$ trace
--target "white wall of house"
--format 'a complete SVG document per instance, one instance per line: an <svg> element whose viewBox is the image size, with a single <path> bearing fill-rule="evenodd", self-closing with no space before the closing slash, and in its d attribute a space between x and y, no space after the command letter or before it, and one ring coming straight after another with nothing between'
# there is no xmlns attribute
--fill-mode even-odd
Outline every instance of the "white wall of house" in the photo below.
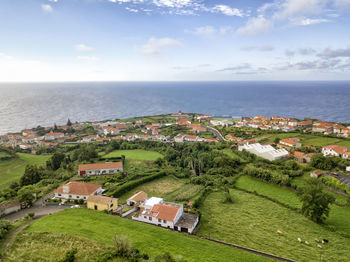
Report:
<svg viewBox="0 0 350 262"><path fill-rule="evenodd" d="M146 215L139 214L141 215L137 217L132 217L132 219L138 221L151 224L158 225L162 226L162 227L174 229L174 223L172 221L160 220L155 217Z"/></svg>
<svg viewBox="0 0 350 262"><path fill-rule="evenodd" d="M17 206L10 207L2 210L0 210L0 215L5 215L19 211L21 208L21 206L19 205Z"/></svg>
<svg viewBox="0 0 350 262"><path fill-rule="evenodd" d="M80 195L68 193L59 193L55 192L55 198L68 200L72 199L73 200L81 200L79 199L87 200L87 199L89 195ZM90 194L93 195L98 195L102 194L103 191L101 187L100 188L96 190L94 194Z"/></svg>
<svg viewBox="0 0 350 262"><path fill-rule="evenodd" d="M123 170L123 168L107 168L103 169L89 170L85 170L86 173L84 174L88 176L108 174L114 174L118 172L122 172ZM81 169L79 172L78 170L78 175L80 175L80 171L82 171Z"/></svg>
<svg viewBox="0 0 350 262"><path fill-rule="evenodd" d="M332 149L326 148L322 148L322 154L325 156L339 156L339 154Z"/></svg>
<svg viewBox="0 0 350 262"><path fill-rule="evenodd" d="M349 172L350 172L350 166L348 166L347 168L346 166L346 171Z"/></svg>

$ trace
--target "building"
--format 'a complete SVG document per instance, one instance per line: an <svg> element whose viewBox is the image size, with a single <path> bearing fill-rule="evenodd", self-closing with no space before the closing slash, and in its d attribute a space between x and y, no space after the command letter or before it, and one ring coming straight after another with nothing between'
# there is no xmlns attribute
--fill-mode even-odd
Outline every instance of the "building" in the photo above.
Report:
<svg viewBox="0 0 350 262"><path fill-rule="evenodd" d="M325 156L335 156L342 157L343 154L348 151L347 147L343 146L335 145L327 145L329 146L324 146L322 149L322 154Z"/></svg>
<svg viewBox="0 0 350 262"><path fill-rule="evenodd" d="M114 174L118 172L122 172L123 170L123 163L121 162L109 162L107 163L99 163L87 164L83 164L79 165L78 170L78 175L81 176L85 175L90 176L95 175Z"/></svg>
<svg viewBox="0 0 350 262"><path fill-rule="evenodd" d="M87 200L87 208L99 211L105 211L103 210L112 211L117 210L118 206L118 200L117 198L105 197L107 196L92 195L94 196L89 196Z"/></svg>
<svg viewBox="0 0 350 262"><path fill-rule="evenodd" d="M132 206L136 205L140 205L140 204L145 202L148 198L148 197L147 193L143 192L144 191L141 191L137 192L132 196L128 199L127 200L127 205Z"/></svg>
<svg viewBox="0 0 350 262"><path fill-rule="evenodd" d="M346 169L347 172L350 172L350 166L347 166Z"/></svg>
<svg viewBox="0 0 350 262"><path fill-rule="evenodd" d="M164 202L162 198L152 197L150 199L146 200L144 204L140 206L140 209L138 213L132 217L132 219L141 222L148 223L182 232L192 233L194 229L198 223L199 219L197 215L184 213L182 204L172 203L168 202Z"/></svg>
<svg viewBox="0 0 350 262"><path fill-rule="evenodd" d="M177 143L181 143L184 142L185 135L183 134L179 134L174 137L174 141Z"/></svg>
<svg viewBox="0 0 350 262"><path fill-rule="evenodd" d="M54 191L55 195L54 197L58 199L69 200L81 200L79 199L87 200L88 197L94 195L99 195L103 192L102 187L101 185L79 182L70 182L60 187Z"/></svg>
<svg viewBox="0 0 350 262"><path fill-rule="evenodd" d="M342 158L345 159L350 159L350 152L345 152L342 154Z"/></svg>
<svg viewBox="0 0 350 262"><path fill-rule="evenodd" d="M310 173L310 177L314 178L318 178L323 175L323 171L321 170L315 170Z"/></svg>
<svg viewBox="0 0 350 262"><path fill-rule="evenodd" d="M248 144L242 145L238 147L238 150L241 151L245 150L258 156L267 159L271 161L275 160L280 159L289 155L288 151L284 149L276 149L274 148L270 145L261 145L260 143L257 143L253 144Z"/></svg>
<svg viewBox="0 0 350 262"><path fill-rule="evenodd" d="M90 136L86 136L82 138L82 142L84 143L88 143L96 141L99 137L98 135L88 135Z"/></svg>
<svg viewBox="0 0 350 262"><path fill-rule="evenodd" d="M291 148L301 147L301 145L300 140L301 139L293 137L295 138L290 138L282 139L279 141L279 145L280 147Z"/></svg>
<svg viewBox="0 0 350 262"><path fill-rule="evenodd" d="M0 217L5 215L19 211L21 208L20 201L18 200L10 200L12 201L8 201L0 203Z"/></svg>
<svg viewBox="0 0 350 262"><path fill-rule="evenodd" d="M49 141L55 140L60 138L64 138L64 133L59 133L59 132L57 133L51 132L44 135L44 140Z"/></svg>

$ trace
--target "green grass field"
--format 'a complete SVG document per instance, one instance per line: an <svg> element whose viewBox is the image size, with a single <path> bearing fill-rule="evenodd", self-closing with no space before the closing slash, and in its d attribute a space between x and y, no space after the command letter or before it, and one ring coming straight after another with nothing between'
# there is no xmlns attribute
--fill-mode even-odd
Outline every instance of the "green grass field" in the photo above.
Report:
<svg viewBox="0 0 350 262"><path fill-rule="evenodd" d="M83 209L69 209L40 219L32 224L25 232L43 232L62 233L71 236L76 236L85 237L106 244L113 244L114 235L126 235L134 247L139 249L140 251L148 254L152 257L165 252L169 252L174 256L181 256L189 261L268 261L267 259L239 250L202 239L146 224L122 218L91 210ZM24 242L23 245L28 245Z"/></svg>
<svg viewBox="0 0 350 262"><path fill-rule="evenodd" d="M323 247L323 261L348 261L350 252L350 239L342 236L310 221L297 212L255 195L236 190L231 190L231 194L234 199L234 204L223 204L224 194L217 192L213 193L208 196L201 208L202 216L202 225L198 233L203 235L233 243L246 246L299 261L318 261L320 250L314 240L316 238L321 239L325 238L329 240L329 244ZM308 241L309 245L296 241L299 237L304 241ZM281 230L284 235L278 235L276 230Z"/></svg>
<svg viewBox="0 0 350 262"><path fill-rule="evenodd" d="M127 156L126 157L126 159L136 160L140 160L153 161L159 158L161 158L164 156L163 155L157 152L152 151L140 150L116 150L103 157L107 158L111 158L120 157L123 155Z"/></svg>
<svg viewBox="0 0 350 262"><path fill-rule="evenodd" d="M4 161L0 161L0 190L8 186L13 182L18 180L24 173L25 167L28 164L34 164L39 165L43 164L49 159L50 155L35 155L20 153L18 153L19 158Z"/></svg>
<svg viewBox="0 0 350 262"><path fill-rule="evenodd" d="M167 176L141 185L137 187L129 192L123 195L119 198L120 203L125 203L127 199L133 195L136 191L143 191L147 193L149 197L153 197L151 196L166 198L164 199L168 201L167 196L168 195L182 187L183 187L185 181L169 176Z"/></svg>

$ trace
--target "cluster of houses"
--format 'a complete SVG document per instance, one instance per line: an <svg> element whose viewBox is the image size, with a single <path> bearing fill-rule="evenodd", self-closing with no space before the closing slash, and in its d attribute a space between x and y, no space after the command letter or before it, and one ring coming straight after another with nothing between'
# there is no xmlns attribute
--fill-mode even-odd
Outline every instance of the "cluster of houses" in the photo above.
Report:
<svg viewBox="0 0 350 262"><path fill-rule="evenodd" d="M236 127L243 127L258 128L262 130L280 130L285 132L289 132L298 129L309 130L313 132L320 133L328 135L333 134L344 137L350 137L350 126L345 127L345 126L338 124L319 120L315 121L309 120L300 121L296 119L276 116L270 118L262 116L256 116L252 118L244 118L240 121L235 124Z"/></svg>

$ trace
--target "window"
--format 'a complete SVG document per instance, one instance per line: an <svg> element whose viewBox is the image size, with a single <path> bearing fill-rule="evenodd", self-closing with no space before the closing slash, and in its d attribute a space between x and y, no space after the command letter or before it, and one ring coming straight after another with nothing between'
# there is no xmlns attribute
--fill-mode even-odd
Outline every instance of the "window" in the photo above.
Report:
<svg viewBox="0 0 350 262"><path fill-rule="evenodd" d="M145 219L147 219L147 216L144 216Z"/></svg>
<svg viewBox="0 0 350 262"><path fill-rule="evenodd" d="M149 220L152 221L152 217L149 217Z"/></svg>
<svg viewBox="0 0 350 262"><path fill-rule="evenodd" d="M165 223L167 223L167 221L165 220L162 221Z"/></svg>
<svg viewBox="0 0 350 262"><path fill-rule="evenodd" d="M72 195L69 195L69 198L72 198Z"/></svg>
<svg viewBox="0 0 350 262"><path fill-rule="evenodd" d="M83 198L86 199L86 197Z"/></svg>
<svg viewBox="0 0 350 262"><path fill-rule="evenodd" d="M61 194L58 194L58 196L61 196Z"/></svg>
<svg viewBox="0 0 350 262"><path fill-rule="evenodd" d="M161 222L163 220L159 219L158 218L158 222Z"/></svg>
<svg viewBox="0 0 350 262"><path fill-rule="evenodd" d="M79 196L76 196L76 198L79 198Z"/></svg>

